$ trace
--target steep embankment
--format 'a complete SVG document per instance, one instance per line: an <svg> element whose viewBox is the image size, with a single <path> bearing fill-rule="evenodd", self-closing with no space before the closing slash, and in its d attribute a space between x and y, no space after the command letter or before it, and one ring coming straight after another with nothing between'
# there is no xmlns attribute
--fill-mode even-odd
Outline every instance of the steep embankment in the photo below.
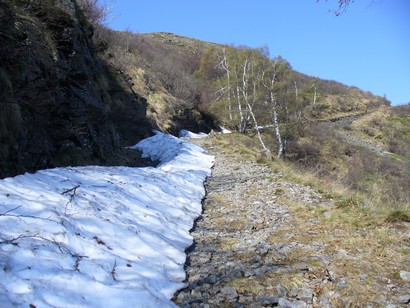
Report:
<svg viewBox="0 0 410 308"><path fill-rule="evenodd" d="M50 1L0 1L0 8L0 163L0 177L51 167L69 165L97 164L125 162L123 152L123 143L133 144L147 132L146 111L146 100L134 92L125 77L100 59L92 41L94 28L78 8L75 0Z"/></svg>
<svg viewBox="0 0 410 308"><path fill-rule="evenodd" d="M176 134L182 129L188 129L195 132L204 131L210 131L213 126L212 118L207 115L203 103L206 99L209 84L204 80L195 78L194 74L198 67L202 52L206 47L213 44L165 33L137 34L127 31L122 32L103 28L97 32L94 40L100 48L100 53L111 66L115 67L128 76L134 90L147 98L147 117L161 131Z"/></svg>
<svg viewBox="0 0 410 308"><path fill-rule="evenodd" d="M364 306L369 304L385 306L389 304L402 305L410 302L408 270L410 265L407 255L408 249L405 241L409 241L408 224L404 223L399 227L386 224L380 226L369 224L369 213L359 210L337 208L332 197L327 194L304 184L296 184L294 179L277 168L275 173L267 166L248 159L251 147L239 149L238 136L219 136L197 141L200 145L205 145L216 159L212 175L207 182L207 196L204 203L204 212L193 232L195 243L189 252L186 266L188 287L175 295L174 302L183 307L205 307L268 306L295 307Z"/></svg>

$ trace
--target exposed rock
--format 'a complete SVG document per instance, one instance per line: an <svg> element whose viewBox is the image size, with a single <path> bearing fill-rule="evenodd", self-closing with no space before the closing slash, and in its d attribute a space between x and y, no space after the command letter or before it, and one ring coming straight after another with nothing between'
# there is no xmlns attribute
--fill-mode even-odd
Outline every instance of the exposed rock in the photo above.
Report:
<svg viewBox="0 0 410 308"><path fill-rule="evenodd" d="M398 297L398 302L401 304L410 304L410 294L406 294L408 295L403 295Z"/></svg>
<svg viewBox="0 0 410 308"><path fill-rule="evenodd" d="M348 279L347 277L344 277L340 278L338 283L335 285L340 289L342 289L346 287L348 283Z"/></svg>
<svg viewBox="0 0 410 308"><path fill-rule="evenodd" d="M302 301L303 301L307 303L312 303L314 294L312 290L308 288L302 288L298 293L298 298Z"/></svg>
<svg viewBox="0 0 410 308"><path fill-rule="evenodd" d="M259 303L264 306L268 306L277 305L279 303L279 299L278 297L268 296L256 296L255 300Z"/></svg>
<svg viewBox="0 0 410 308"><path fill-rule="evenodd" d="M400 277L405 281L410 281L410 272L402 270L400 272Z"/></svg>
<svg viewBox="0 0 410 308"><path fill-rule="evenodd" d="M278 304L279 307L284 308L296 308L297 306L288 300L284 298L280 298Z"/></svg>
<svg viewBox="0 0 410 308"><path fill-rule="evenodd" d="M221 294L226 298L230 300L232 300L238 297L238 295L235 289L231 287L225 286L220 291Z"/></svg>
<svg viewBox="0 0 410 308"><path fill-rule="evenodd" d="M236 161L227 155L219 153L211 153L217 156L212 175L206 183L208 195L204 202L204 214L196 223L196 227L192 232L196 242L188 253L187 272L188 287L180 291L173 301L182 307L187 307L194 297L196 303L208 303L211 307L222 306L239 307L243 305L250 307L262 307L280 305L284 307L305 307L312 304L314 295L310 288L304 287L290 291L280 284L274 286L266 279L276 279L280 282L281 274L295 272L309 272L309 266L303 262L296 264L281 264L280 260L286 259L286 255L303 246L295 242L281 241L274 245L271 238L272 232L279 227L284 227L291 217L286 205L276 202L277 193L312 205L322 201L320 196L310 188L281 181L275 182L273 178L281 176L273 174L266 166L247 161ZM323 244L315 242L317 246L306 248L313 249L322 248ZM182 292L189 295L181 296ZM288 301L287 297L295 301Z"/></svg>
<svg viewBox="0 0 410 308"><path fill-rule="evenodd" d="M2 30L0 36L0 111L2 115L0 122L0 177L45 168L66 165L121 163L125 164L124 145L134 143L140 138L147 135L149 126L145 119L146 100L135 93L124 77L108 66L99 58L92 42L93 27L78 10L74 0L61 0L55 1L40 0L36 1L0 1L0 26Z"/></svg>
<svg viewBox="0 0 410 308"><path fill-rule="evenodd" d="M368 275L366 274L361 274L360 276L360 280L363 280L361 281L368 279Z"/></svg>

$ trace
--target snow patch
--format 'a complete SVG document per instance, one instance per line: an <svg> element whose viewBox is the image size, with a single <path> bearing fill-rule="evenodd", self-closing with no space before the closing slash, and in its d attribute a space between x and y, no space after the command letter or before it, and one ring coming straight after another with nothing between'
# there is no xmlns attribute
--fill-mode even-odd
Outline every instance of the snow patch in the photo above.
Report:
<svg viewBox="0 0 410 308"><path fill-rule="evenodd" d="M205 194L203 183L209 174L215 158L205 154L203 149L186 141L157 132L155 136L144 140L133 147L142 151L145 156L161 162L157 168L103 167L96 166L57 168L0 180L0 302L6 306L25 306L32 304L38 307L91 307L95 306L116 307L171 307L175 306L170 300L175 292L184 286L185 249L192 244L192 237L189 233L195 218L201 214L201 201Z"/></svg>
<svg viewBox="0 0 410 308"><path fill-rule="evenodd" d="M198 139L204 138L208 136L206 133L201 132L197 134L198 133L189 132L191 131L185 130L184 129L180 131L179 136L179 137L183 138L187 138Z"/></svg>
<svg viewBox="0 0 410 308"><path fill-rule="evenodd" d="M222 134L228 134L233 133L231 131L221 126L220 127Z"/></svg>

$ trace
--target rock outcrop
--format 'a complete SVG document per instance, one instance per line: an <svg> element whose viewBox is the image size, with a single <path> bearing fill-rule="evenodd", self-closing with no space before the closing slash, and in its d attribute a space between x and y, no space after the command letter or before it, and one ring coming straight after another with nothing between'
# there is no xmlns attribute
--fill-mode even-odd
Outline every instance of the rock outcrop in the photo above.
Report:
<svg viewBox="0 0 410 308"><path fill-rule="evenodd" d="M78 8L74 0L47 0L25 1L0 1L0 176L4 177L38 169L67 165L124 163L123 146L128 145L149 134L150 126L146 118L146 100L133 91L126 77L115 70L98 57L98 53L92 42L94 29Z"/></svg>

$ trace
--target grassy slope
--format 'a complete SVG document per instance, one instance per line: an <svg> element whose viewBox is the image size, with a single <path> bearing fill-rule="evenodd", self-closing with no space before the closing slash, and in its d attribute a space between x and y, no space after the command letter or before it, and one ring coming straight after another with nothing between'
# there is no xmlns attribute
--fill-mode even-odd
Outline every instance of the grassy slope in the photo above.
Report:
<svg viewBox="0 0 410 308"><path fill-rule="evenodd" d="M129 32L119 32L106 29L97 36L97 43L103 46L107 61L119 68L131 78L135 91L148 99L148 113L153 122L157 123L158 127L166 131L175 131L175 120L186 108L197 111L206 109L213 92L212 86L206 81L196 78L195 72L199 67L199 63L202 53L209 48L222 48L223 46L217 44L164 32L143 34L136 34ZM389 103L382 98L354 87L349 87L335 81L323 80L294 71L294 78L298 84L300 94L304 101L310 105L305 108L305 117L313 120L330 118L348 115L354 113L362 113L377 106ZM314 95L312 84L316 86L317 94L315 106L312 104Z"/></svg>
<svg viewBox="0 0 410 308"><path fill-rule="evenodd" d="M147 115L153 125L165 132L176 133L182 128L187 128L195 131L202 130L210 130L208 121L201 112L202 93L207 86L203 81L196 79L193 75L198 68L200 56L205 47L215 44L212 44L167 33L137 34L130 32L119 32L104 28L96 34L95 41L100 47L101 54L108 63L127 76L133 85L134 91L147 98Z"/></svg>

